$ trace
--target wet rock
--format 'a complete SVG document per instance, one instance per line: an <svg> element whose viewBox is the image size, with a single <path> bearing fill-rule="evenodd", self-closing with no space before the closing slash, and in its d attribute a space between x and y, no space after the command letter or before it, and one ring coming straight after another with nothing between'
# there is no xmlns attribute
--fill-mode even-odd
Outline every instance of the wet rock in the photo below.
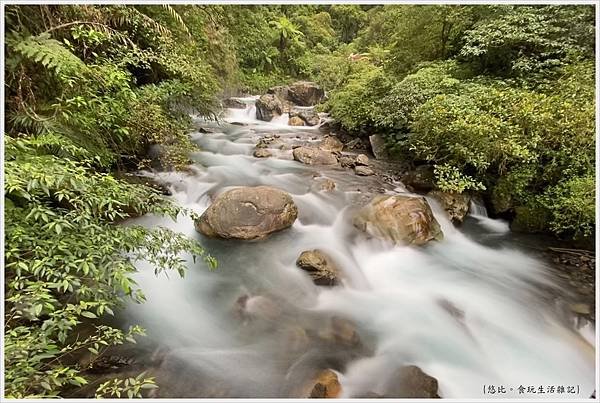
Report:
<svg viewBox="0 0 600 403"><path fill-rule="evenodd" d="M358 212L353 221L355 227L375 237L392 241L398 244L407 244L422 245L434 239L441 240L443 235L438 222L434 218L430 206L424 198L399 195L378 195L366 206Z"/></svg>
<svg viewBox="0 0 600 403"><path fill-rule="evenodd" d="M271 121L274 116L278 116L282 114L282 104L280 100L275 95L271 94L265 94L260 97L256 102L256 118L260 120L267 121Z"/></svg>
<svg viewBox="0 0 600 403"><path fill-rule="evenodd" d="M234 313L241 319L245 321L255 320L274 321L280 317L281 313L281 309L274 301L267 297L261 295L255 296L241 295L236 301L234 305Z"/></svg>
<svg viewBox="0 0 600 403"><path fill-rule="evenodd" d="M341 166L345 168L350 168L354 167L355 163L355 157L350 155L342 155L338 157L338 160Z"/></svg>
<svg viewBox="0 0 600 403"><path fill-rule="evenodd" d="M267 90L267 94L272 94L278 97L282 103L283 102L289 100L288 91L289 93L289 87L287 86L274 86L276 87L272 87Z"/></svg>
<svg viewBox="0 0 600 403"><path fill-rule="evenodd" d="M348 347L356 347L361 345L361 338L356 330L356 326L352 321L335 316L330 319L329 326L319 332L318 336L323 340L330 343L339 344Z"/></svg>
<svg viewBox="0 0 600 403"><path fill-rule="evenodd" d="M583 315L587 315L591 313L591 310L590 305L583 303L577 303L573 304L570 304L569 307L572 312Z"/></svg>
<svg viewBox="0 0 600 403"><path fill-rule="evenodd" d="M267 136L261 137L256 145L256 148L265 148L272 147L279 141L279 135L275 135L273 136Z"/></svg>
<svg viewBox="0 0 600 403"><path fill-rule="evenodd" d="M356 157L355 162L354 162L356 166L368 166L369 164L369 158L364 154L358 154Z"/></svg>
<svg viewBox="0 0 600 403"><path fill-rule="evenodd" d="M321 101L324 97L324 93L323 89L319 87L316 83L312 82L304 81L300 81L290 85L288 91L288 99L297 105L304 106L311 106L315 105Z"/></svg>
<svg viewBox="0 0 600 403"><path fill-rule="evenodd" d="M334 152L341 152L343 148L343 144L337 137L331 136L325 136L321 142L319 143L318 148L322 150Z"/></svg>
<svg viewBox="0 0 600 403"><path fill-rule="evenodd" d="M330 369L326 369L318 374L309 395L310 398L334 398L338 397L342 393L342 389L340 384L336 373Z"/></svg>
<svg viewBox="0 0 600 403"><path fill-rule="evenodd" d="M369 140L371 147L372 152L376 159L385 161L391 159L389 152L386 147L385 142L382 136L378 134L373 135L369 136Z"/></svg>
<svg viewBox="0 0 600 403"><path fill-rule="evenodd" d="M254 151L253 155L254 157L259 158L267 158L272 156L272 153L266 149L264 148L258 148Z"/></svg>
<svg viewBox="0 0 600 403"><path fill-rule="evenodd" d="M305 164L310 165L333 165L337 163L337 159L335 155L331 152L319 149L307 147L300 146L293 150L293 155L294 159Z"/></svg>
<svg viewBox="0 0 600 403"><path fill-rule="evenodd" d="M360 165L355 167L355 171L356 175L363 176L370 176L375 174L374 170L368 167L369 166L364 166Z"/></svg>
<svg viewBox="0 0 600 403"><path fill-rule="evenodd" d="M336 188L336 184L333 180L328 178L323 178L325 179L320 180L318 186L319 190L327 191L331 191L335 189Z"/></svg>
<svg viewBox="0 0 600 403"><path fill-rule="evenodd" d="M427 195L433 197L439 202L451 221L457 224L462 223L469 210L470 197L467 195L454 192L446 192L435 190L428 193Z"/></svg>
<svg viewBox="0 0 600 403"><path fill-rule="evenodd" d="M228 239L241 239L246 240L264 238L274 232L282 230L291 226L297 218L298 210L291 196L287 193L275 188L266 186L240 187L225 192L218 196L209 207L195 223L195 230L207 236Z"/></svg>
<svg viewBox="0 0 600 403"><path fill-rule="evenodd" d="M223 101L222 103L225 108L245 109L247 105L243 102L237 99L233 98L228 98L224 100Z"/></svg>
<svg viewBox="0 0 600 403"><path fill-rule="evenodd" d="M305 124L304 120L297 116L292 116L288 121L288 125L291 126L304 126Z"/></svg>
<svg viewBox="0 0 600 403"><path fill-rule="evenodd" d="M199 127L198 130L199 133L207 134L214 133L214 131L212 131L212 130L201 127Z"/></svg>
<svg viewBox="0 0 600 403"><path fill-rule="evenodd" d="M333 286L339 283L339 269L330 257L322 251L318 249L303 251L297 259L296 261L296 265L309 273L313 281L316 285Z"/></svg>
<svg viewBox="0 0 600 403"><path fill-rule="evenodd" d="M289 114L290 118L297 117L303 120L306 126L317 126L320 122L320 118L316 112L312 109L304 109L300 110L292 110Z"/></svg>
<svg viewBox="0 0 600 403"><path fill-rule="evenodd" d="M401 180L406 186L410 186L413 190L425 192L432 191L435 187L435 179L433 167L429 165L420 165L413 170L404 175Z"/></svg>
<svg viewBox="0 0 600 403"><path fill-rule="evenodd" d="M248 126L248 124L247 123L237 122L232 122L229 124L239 126Z"/></svg>
<svg viewBox="0 0 600 403"><path fill-rule="evenodd" d="M394 398L439 398L438 391L438 380L425 373L417 366L412 365L400 368L393 376L391 381L386 389L385 397Z"/></svg>

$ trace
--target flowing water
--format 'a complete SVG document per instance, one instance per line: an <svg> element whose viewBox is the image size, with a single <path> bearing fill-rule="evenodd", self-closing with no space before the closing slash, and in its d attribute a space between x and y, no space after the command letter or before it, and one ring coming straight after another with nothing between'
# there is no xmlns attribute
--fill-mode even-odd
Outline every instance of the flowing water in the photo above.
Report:
<svg viewBox="0 0 600 403"><path fill-rule="evenodd" d="M302 397L306 383L317 369L333 368L338 374L345 398L373 393L385 395L397 367L414 364L439 381L439 395L449 398L482 398L487 385L504 386L507 394L486 397L547 397L551 394L518 394L518 386L576 386L581 394L553 394L557 398L588 398L594 389L594 327L577 330L572 319L545 299L543 290L558 288L547 267L512 244L507 224L487 217L484 206L472 206L470 219L462 228L453 227L434 200L429 200L446 238L422 247L402 247L366 237L351 226L352 214L376 192L394 194L407 192L401 183L385 183L374 177L360 177L343 168L307 166L292 160L291 144L316 142L322 135L318 128L287 127L287 115L268 123L255 120L254 98L244 98L247 109L227 109L224 122L197 122L213 133L191 135L202 150L192 155L196 163L188 173L159 173L154 176L170 186L174 201L201 214L217 194L236 186L272 185L291 193L300 213L293 227L256 242L210 240L196 233L189 217L176 221L148 216L134 220L135 225L166 226L198 240L219 261L219 269L210 272L202 262L191 264L185 278L158 276L142 263L138 281L147 296L146 304L127 307L126 320L143 325L148 331L147 343L157 348L152 357L160 356L153 371L160 385L159 397ZM343 285L331 288L317 287L294 263L301 251L316 248L326 251L343 270ZM352 343L330 338L331 318L343 318L354 325L361 341ZM251 154L261 136L279 134L270 158L256 159ZM239 296L248 295L247 312L241 317L234 307ZM321 179L330 178L338 185L334 191L318 190Z"/></svg>

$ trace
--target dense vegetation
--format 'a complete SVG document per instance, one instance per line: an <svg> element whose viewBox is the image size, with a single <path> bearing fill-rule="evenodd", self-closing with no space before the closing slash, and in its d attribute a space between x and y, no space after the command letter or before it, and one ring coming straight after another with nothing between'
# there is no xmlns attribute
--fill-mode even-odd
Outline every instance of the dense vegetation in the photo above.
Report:
<svg viewBox="0 0 600 403"><path fill-rule="evenodd" d="M123 220L147 213L169 215L188 214L148 187L124 182L115 171L142 169L155 162L164 168L181 168L188 164L190 112L215 117L219 93L256 92L299 78L315 80L329 91L329 100L321 107L330 112L343 129L359 137L380 132L397 158L434 165L439 188L450 191L481 191L495 212L514 219L515 228L550 232L566 238L588 238L595 232L594 119L594 9L587 6L373 6L339 5L260 6L104 6L6 5L5 84L5 256L6 304L5 357L6 395L13 397L67 396L70 390L86 383L85 371L95 359L82 366L74 357L85 349L97 358L107 346L131 341L144 330L136 326L125 332L105 324L101 317L112 314L127 297L142 302L143 294L132 279L137 258L151 261L159 272L168 269L183 272L185 255L202 256L211 268L216 264L194 241L166 230L115 225ZM108 382L98 388L98 396L138 395L154 386L152 378L141 377ZM160 150L159 161L150 161L148 150Z"/></svg>

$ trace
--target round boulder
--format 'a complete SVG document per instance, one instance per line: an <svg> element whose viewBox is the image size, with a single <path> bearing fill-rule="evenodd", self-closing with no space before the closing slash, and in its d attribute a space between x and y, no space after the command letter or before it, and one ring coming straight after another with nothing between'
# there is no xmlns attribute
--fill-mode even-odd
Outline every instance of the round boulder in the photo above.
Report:
<svg viewBox="0 0 600 403"><path fill-rule="evenodd" d="M430 207L425 198L399 195L378 195L368 205L362 208L354 218L355 227L377 238L389 240L397 244L409 244L422 245L433 239L440 240L444 237L439 225L434 217Z"/></svg>
<svg viewBox="0 0 600 403"><path fill-rule="evenodd" d="M304 147L301 146L294 149L293 154L294 159L305 164L310 165L333 165L337 163L337 158L332 152L319 149L316 148Z"/></svg>
<svg viewBox="0 0 600 403"><path fill-rule="evenodd" d="M221 193L209 207L195 223L195 229L206 236L215 238L248 240L264 238L274 232L290 227L297 218L298 210L291 196L287 193L275 188L266 186L240 187Z"/></svg>

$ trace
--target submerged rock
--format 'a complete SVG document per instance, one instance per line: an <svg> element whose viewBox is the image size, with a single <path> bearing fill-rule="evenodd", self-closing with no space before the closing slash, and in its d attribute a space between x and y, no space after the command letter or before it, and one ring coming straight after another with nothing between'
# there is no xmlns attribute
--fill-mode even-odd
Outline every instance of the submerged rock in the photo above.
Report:
<svg viewBox="0 0 600 403"><path fill-rule="evenodd" d="M388 385L385 395L386 398L439 398L438 391L438 383L437 379L425 373L417 366L412 365L405 366L396 371Z"/></svg>
<svg viewBox="0 0 600 403"><path fill-rule="evenodd" d="M330 321L328 327L325 328L319 331L318 335L320 339L329 343L336 344L347 347L359 347L361 344L360 336L356 329L356 325L351 321L337 316L333 316Z"/></svg>
<svg viewBox="0 0 600 403"><path fill-rule="evenodd" d="M469 210L470 197L467 195L454 192L444 192L435 190L428 193L427 195L433 197L439 202L451 221L457 224L462 223Z"/></svg>
<svg viewBox="0 0 600 403"><path fill-rule="evenodd" d="M309 273L313 281L316 285L333 286L340 282L338 278L340 272L338 268L331 258L324 252L318 249L311 250L303 251L297 259L296 261L296 265Z"/></svg>
<svg viewBox="0 0 600 403"><path fill-rule="evenodd" d="M313 82L303 81L298 82L294 83L289 86L287 96L290 101L297 105L304 106L311 106L315 105L321 101L324 97L324 93L323 89Z"/></svg>
<svg viewBox="0 0 600 403"><path fill-rule="evenodd" d="M260 120L267 121L271 121L274 116L278 116L282 114L282 103L275 95L271 94L265 94L260 97L256 102L256 118Z"/></svg>
<svg viewBox="0 0 600 403"><path fill-rule="evenodd" d="M297 218L298 210L293 200L289 194L273 187L263 186L256 187L240 187L225 192L218 196L215 200L195 223L195 230L209 237L241 239L246 240L264 238L274 232L290 227Z"/></svg>
<svg viewBox="0 0 600 403"><path fill-rule="evenodd" d="M444 237L439 225L435 219L428 203L423 197L417 197L398 195L393 196L387 195L378 195L355 216L353 224L359 229L375 237L392 241L398 244L409 244L422 245L433 239L440 240Z"/></svg>
<svg viewBox="0 0 600 403"><path fill-rule="evenodd" d="M312 165L333 165L337 163L337 158L332 152L314 148L301 146L293 149L293 155L294 159L305 164Z"/></svg>
<svg viewBox="0 0 600 403"><path fill-rule="evenodd" d="M332 179L326 178L324 178L320 180L319 181L318 189L320 190L327 191L331 191L335 189L336 188L336 184Z"/></svg>

